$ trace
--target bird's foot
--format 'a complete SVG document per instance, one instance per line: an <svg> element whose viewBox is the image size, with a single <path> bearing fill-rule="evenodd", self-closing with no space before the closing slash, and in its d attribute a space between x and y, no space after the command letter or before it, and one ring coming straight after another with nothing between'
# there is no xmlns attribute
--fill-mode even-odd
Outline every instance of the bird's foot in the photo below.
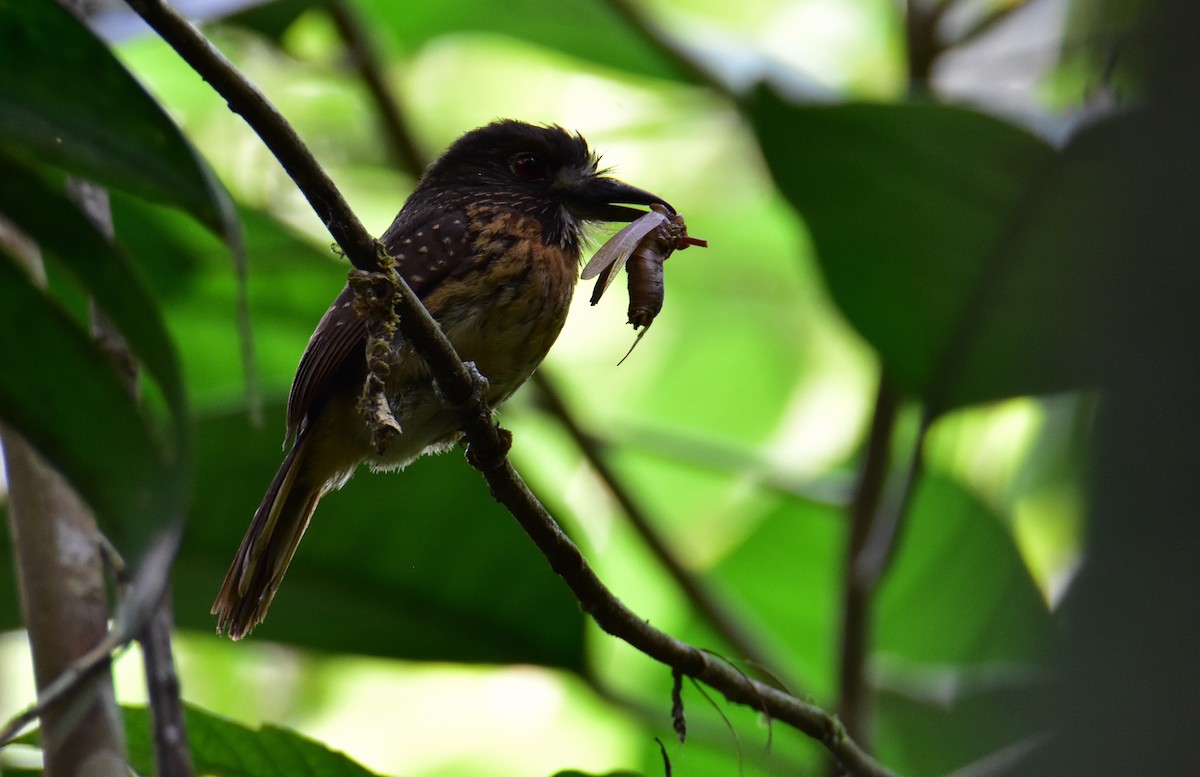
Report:
<svg viewBox="0 0 1200 777"><path fill-rule="evenodd" d="M508 452L511 448L513 437L511 432L496 424L496 430L497 444L492 446L488 440L481 446L469 444L466 450L466 458L472 467L482 472L486 472L501 466L504 462Z"/></svg>
<svg viewBox="0 0 1200 777"><path fill-rule="evenodd" d="M439 384L434 380L434 390L438 398L445 407L456 412L478 406L483 403L490 384L487 378L479 370L476 364L472 361L466 361L462 363L470 377L471 389L470 393L461 400L454 400L443 393Z"/></svg>

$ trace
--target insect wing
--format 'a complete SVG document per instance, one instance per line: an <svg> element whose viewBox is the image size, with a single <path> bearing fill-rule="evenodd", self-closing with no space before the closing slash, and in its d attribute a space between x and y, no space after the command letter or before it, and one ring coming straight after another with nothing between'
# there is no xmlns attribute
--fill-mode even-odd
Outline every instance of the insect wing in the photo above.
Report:
<svg viewBox="0 0 1200 777"><path fill-rule="evenodd" d="M668 219L655 211L650 211L627 225L602 246L584 268L581 274L581 280L588 280L596 276L606 267L613 266L613 271L609 273L605 287L610 284L617 272L644 237Z"/></svg>

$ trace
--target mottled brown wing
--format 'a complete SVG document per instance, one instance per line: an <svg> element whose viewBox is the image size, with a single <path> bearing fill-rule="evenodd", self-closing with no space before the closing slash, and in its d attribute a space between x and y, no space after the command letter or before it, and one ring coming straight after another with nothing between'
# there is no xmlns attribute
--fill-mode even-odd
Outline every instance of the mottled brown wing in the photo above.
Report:
<svg viewBox="0 0 1200 777"><path fill-rule="evenodd" d="M320 401L338 381L362 381L365 376L366 325L354 307L354 293L347 286L338 296L322 318L310 339L296 372L288 401L287 426L289 435L302 429L306 418L319 408ZM460 211L405 207L381 239L388 251L396 260L397 269L419 298L423 298L459 266L470 263L471 255L466 215Z"/></svg>

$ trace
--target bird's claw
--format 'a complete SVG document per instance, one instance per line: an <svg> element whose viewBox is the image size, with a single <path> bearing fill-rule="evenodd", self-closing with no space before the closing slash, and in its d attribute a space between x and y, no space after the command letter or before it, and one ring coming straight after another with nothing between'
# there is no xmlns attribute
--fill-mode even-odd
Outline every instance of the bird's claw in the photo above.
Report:
<svg viewBox="0 0 1200 777"><path fill-rule="evenodd" d="M493 451L479 452L475 444L469 444L465 454L469 464L478 471L485 472L494 469L502 464L512 446L512 432L496 424L496 432L498 444Z"/></svg>
<svg viewBox="0 0 1200 777"><path fill-rule="evenodd" d="M467 397L460 401L455 401L446 396L442 391L440 386L435 380L433 389L438 398L445 407L457 411L481 405L491 384L479 370L476 364L472 361L466 361L462 364L469 375L472 388Z"/></svg>

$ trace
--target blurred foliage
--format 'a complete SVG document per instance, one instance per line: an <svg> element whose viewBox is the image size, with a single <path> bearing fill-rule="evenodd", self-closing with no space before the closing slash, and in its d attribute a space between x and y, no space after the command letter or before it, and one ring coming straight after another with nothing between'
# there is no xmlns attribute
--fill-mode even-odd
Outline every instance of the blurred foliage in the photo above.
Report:
<svg viewBox="0 0 1200 777"><path fill-rule="evenodd" d="M293 731L271 726L251 729L206 713L193 707L186 707L184 721L196 757L194 766L199 773L219 775L223 777L373 777L374 773L360 766L347 757ZM153 774L155 769L152 747L151 711L147 708L124 708L124 712L132 766L138 773Z"/></svg>
<svg viewBox="0 0 1200 777"><path fill-rule="evenodd" d="M1094 269L1112 261L1120 202L1108 196L1130 128L1127 119L1100 116L1061 145L981 109L916 98L869 104L862 97L904 93L904 22L894 2L759 0L742 5L664 0L638 6L680 50L670 56L612 2L357 2L349 6L363 19L420 149L439 150L461 132L502 115L561 124L584 133L621 178L670 198L711 248L678 255L667 265L667 306L636 354L616 368L630 341L618 293L591 309L581 299L544 368L673 548L761 645L780 684L828 708L836 707L847 530L844 507L862 447L877 370L939 418L925 441L900 430L894 458L923 443L929 468L920 476L894 563L874 600L869 664L875 750L887 766L912 777L945 774L1042 732L1062 617L1052 608L1078 557L1091 406L1084 395L1107 371L1107 312L1120 284ZM281 455L283 398L311 329L343 282L346 267L277 164L215 94L152 36L105 46L49 0L0 0L0 213L37 243L48 262L50 288L36 289L0 242L0 416L36 442L86 496L122 551L135 550L162 515L145 507L189 498L189 525L172 584L183 646L184 693L223 713L339 732L323 737L334 749L370 749L375 768L411 775L662 773L657 737L670 740L670 672L597 631L458 454L422 461L400 476L359 476L325 501L268 620L247 646L214 641L208 609L229 559ZM391 167L375 113L320 2L280 0L244 12L206 30L296 125L372 230L383 231L414 181ZM620 598L655 625L720 655L727 647L645 548L553 417L526 390L501 415L515 435L514 460ZM823 750L802 736L685 686L690 740L667 748L676 774L779 774L823 770ZM467 710L421 715L421 709L458 705L449 683L420 685L450 663L490 665L505 682L528 664L553 670L503 684L510 725L594 706L577 728L605 747L554 750L551 721L521 733L537 744L506 748L465 725ZM412 741L363 743L364 723L336 726L321 715L345 691L357 655L378 658L406 676L396 696L357 712L371 720L411 708ZM271 774L218 761L220 753L324 748L273 728L257 733L192 709L189 721L196 760L214 774ZM86 333L81 301L92 296L126 332L146 371L146 408L134 407ZM1068 37L1061 70L1045 74L1057 104L1077 107L1105 87L1106 57L1078 58ZM60 193L64 172L112 187L116 242L109 246ZM1077 12L1090 51L1110 51L1139 17L1120 8L1103 17ZM20 628L5 533L0 539L0 629ZM249 352L237 313L243 294L249 307ZM989 13L1007 14L1023 4L992 3ZM245 247L244 288L234 260ZM824 101L808 96L823 77Z"/></svg>
<svg viewBox="0 0 1200 777"><path fill-rule="evenodd" d="M293 731L269 725L255 730L189 706L184 708L184 721L196 755L194 766L198 773L232 777L376 777L374 773L357 764L347 757ZM129 748L130 766L137 774L153 774L155 770L151 710L146 707L123 707L122 711ZM21 737L16 744L41 747L40 731L36 730Z"/></svg>

